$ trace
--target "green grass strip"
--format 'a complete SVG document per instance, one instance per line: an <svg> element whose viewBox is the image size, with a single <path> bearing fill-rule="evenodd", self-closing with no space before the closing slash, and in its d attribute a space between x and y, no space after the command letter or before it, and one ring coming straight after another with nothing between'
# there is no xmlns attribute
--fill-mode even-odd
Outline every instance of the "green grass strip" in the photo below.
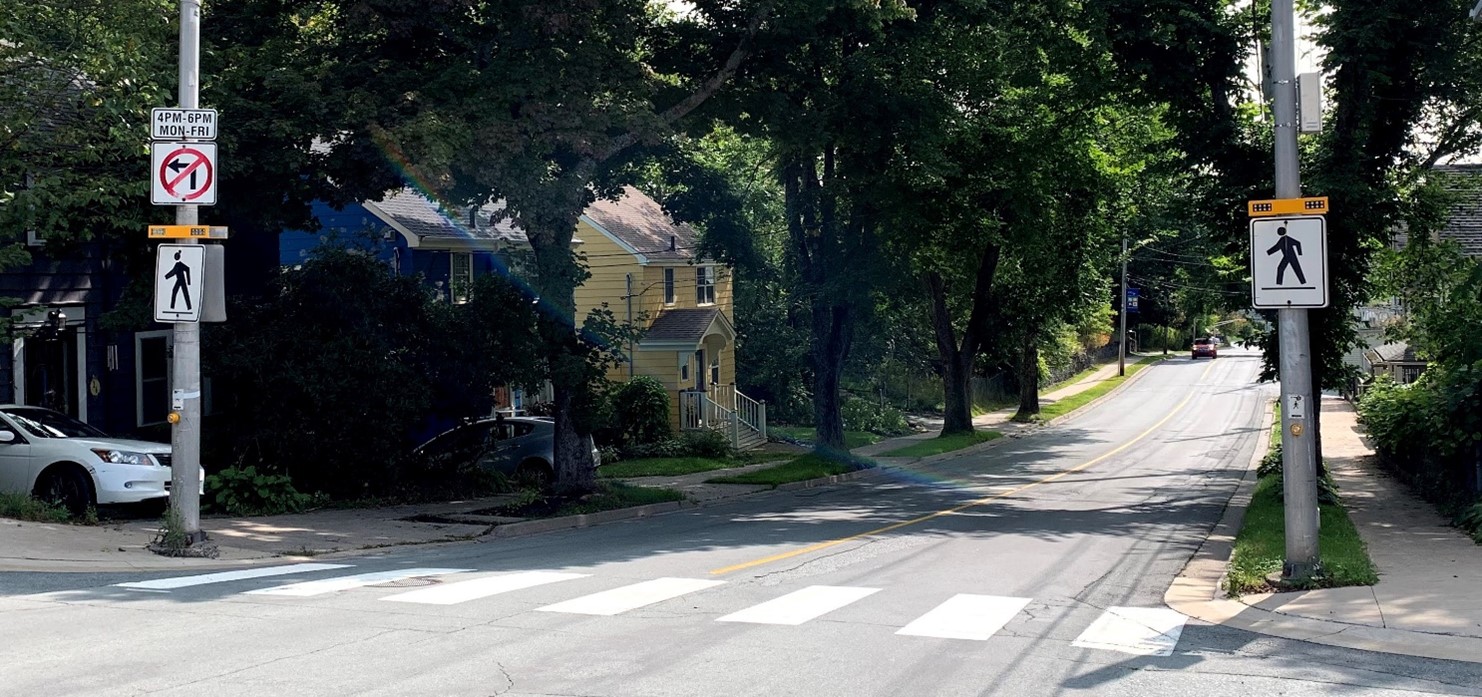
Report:
<svg viewBox="0 0 1482 697"><path fill-rule="evenodd" d="M0 517L27 521L51 523L64 523L69 521L70 516L67 510L61 506L38 500L28 494L19 492L0 492Z"/></svg>
<svg viewBox="0 0 1482 697"><path fill-rule="evenodd" d="M835 460L816 453L802 456L790 462L780 465L737 475L719 477L708 480L708 483L759 485L771 486L841 474L857 470L858 466L847 461Z"/></svg>
<svg viewBox="0 0 1482 697"><path fill-rule="evenodd" d="M971 446L1001 438L1003 434L996 431L974 431L970 432L938 436L934 438L919 441L907 446L883 453L884 457L924 457L963 449Z"/></svg>
<svg viewBox="0 0 1482 697"><path fill-rule="evenodd" d="M1281 570L1285 555L1284 510L1280 496L1282 479L1276 476L1261 478L1256 487L1241 530L1236 539L1229 572L1229 591L1232 596L1271 590L1265 577ZM1342 504L1325 504L1320 507L1319 553L1324 574L1314 581L1312 587L1364 586L1377 583L1377 574L1366 548Z"/></svg>
<svg viewBox="0 0 1482 697"><path fill-rule="evenodd" d="M549 517L585 514L658 503L684 500L684 494L679 491L665 488L643 487L614 482L608 482L602 484L595 493L581 501L566 504Z"/></svg>
<svg viewBox="0 0 1482 697"><path fill-rule="evenodd" d="M1068 413L1080 408L1111 391L1152 363L1163 360L1164 356L1150 356L1128 365L1125 376L1115 376L1083 391L1042 406L1040 413L1030 418L1030 420L1049 420Z"/></svg>
<svg viewBox="0 0 1482 697"><path fill-rule="evenodd" d="M816 441L816 430L812 427L788 426L769 426L769 432L784 435L795 440L806 443L812 443ZM860 447L873 444L883 439L880 435L868 432L846 431L844 435L846 448L851 450Z"/></svg>

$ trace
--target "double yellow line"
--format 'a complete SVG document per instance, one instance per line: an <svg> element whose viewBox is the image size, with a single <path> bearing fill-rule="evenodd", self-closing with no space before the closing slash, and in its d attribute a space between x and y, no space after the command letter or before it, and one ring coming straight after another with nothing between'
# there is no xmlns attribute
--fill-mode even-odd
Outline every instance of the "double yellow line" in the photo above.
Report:
<svg viewBox="0 0 1482 697"><path fill-rule="evenodd" d="M953 514L1017 494L1032 488L1055 481L1098 464L1126 450L1156 432L1177 415L1195 397L1192 391L1159 421L1133 438L1097 457L1065 470L1011 490L979 498L957 506L856 534L826 541L800 548L712 570L711 575L722 575L792 558L826 549L859 539L882 534L944 516ZM1198 380L1201 384L1216 365L1212 360Z"/></svg>

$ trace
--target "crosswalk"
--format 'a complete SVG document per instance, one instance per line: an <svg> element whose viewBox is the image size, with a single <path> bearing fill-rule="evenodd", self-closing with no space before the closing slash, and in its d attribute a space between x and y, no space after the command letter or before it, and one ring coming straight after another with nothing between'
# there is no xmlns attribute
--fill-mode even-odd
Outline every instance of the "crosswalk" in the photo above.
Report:
<svg viewBox="0 0 1482 697"><path fill-rule="evenodd" d="M208 586L335 572L323 577L236 591L232 594L258 598L305 599L400 582L424 581L423 587L376 597L377 602L449 607L538 588L583 585L569 583L583 579L598 581L589 574L547 570L482 573L466 568L408 568L359 572L350 564L303 563L288 565L118 583L116 588L165 594ZM1167 608L1147 607L1106 607L1072 642L1073 647L1143 656L1169 656L1176 649L1186 617ZM1033 598L962 593L951 596L893 632L898 636L984 642L997 635L1022 615ZM720 615L715 622L763 625L800 626L875 597L884 589L871 587L811 585ZM610 617L727 585L726 580L662 577L590 592L533 608L535 612Z"/></svg>

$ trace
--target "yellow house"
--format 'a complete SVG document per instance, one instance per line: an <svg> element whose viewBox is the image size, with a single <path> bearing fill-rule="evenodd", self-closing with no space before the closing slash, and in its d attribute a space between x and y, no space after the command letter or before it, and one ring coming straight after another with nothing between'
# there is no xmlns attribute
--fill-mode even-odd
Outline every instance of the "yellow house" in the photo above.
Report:
<svg viewBox="0 0 1482 697"><path fill-rule="evenodd" d="M671 425L680 430L707 428L725 430L737 448L753 447L766 441L766 407L736 391L735 340L732 269L700 256L697 231L673 221L655 201L633 187L626 187L620 200L592 203L580 218L575 237L581 240L578 250L586 257L590 278L575 293L578 323L590 312L605 305L619 319L642 329L642 338L626 348L627 362L612 371L608 379L625 380L639 375L655 378L671 392Z"/></svg>

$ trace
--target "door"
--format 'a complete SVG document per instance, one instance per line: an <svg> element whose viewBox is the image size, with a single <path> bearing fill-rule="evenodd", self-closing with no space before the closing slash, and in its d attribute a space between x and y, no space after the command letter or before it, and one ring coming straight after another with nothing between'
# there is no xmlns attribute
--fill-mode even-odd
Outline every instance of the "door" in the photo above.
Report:
<svg viewBox="0 0 1482 697"><path fill-rule="evenodd" d="M707 366L704 349L700 349L695 352L695 357L696 389L703 392L707 386Z"/></svg>
<svg viewBox="0 0 1482 697"><path fill-rule="evenodd" d="M73 331L40 332L24 341L24 404L43 407L64 413L75 418L79 416L77 396L79 383L77 371L77 333Z"/></svg>

